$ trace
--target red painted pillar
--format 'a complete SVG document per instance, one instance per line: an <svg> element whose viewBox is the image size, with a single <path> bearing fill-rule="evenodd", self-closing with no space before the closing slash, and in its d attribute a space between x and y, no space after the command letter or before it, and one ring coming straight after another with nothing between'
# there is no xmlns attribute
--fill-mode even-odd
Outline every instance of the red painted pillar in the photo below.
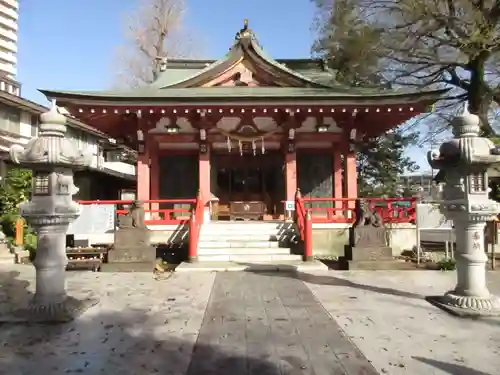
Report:
<svg viewBox="0 0 500 375"><path fill-rule="evenodd" d="M311 216L309 211L308 210L305 216L305 225L304 246L304 261L312 261L313 259L313 252L312 231L312 223Z"/></svg>
<svg viewBox="0 0 500 375"><path fill-rule="evenodd" d="M285 168L286 190L286 200L291 201L295 200L295 196L297 189L297 173L296 154L295 152L291 153L286 152L285 157Z"/></svg>
<svg viewBox="0 0 500 375"><path fill-rule="evenodd" d="M144 201L150 200L150 175L149 154L147 148L146 148L145 152L138 155L137 158L136 170L137 188L137 200ZM149 203L145 203L144 206L147 211L149 208Z"/></svg>
<svg viewBox="0 0 500 375"><path fill-rule="evenodd" d="M158 146L156 143L152 145L150 152L150 200L160 200L159 181L160 171ZM160 210L160 203L151 203L151 210ZM161 218L161 215L157 212L152 212L152 218Z"/></svg>
<svg viewBox="0 0 500 375"><path fill-rule="evenodd" d="M358 198L357 181L357 176L356 157L355 153L347 153L346 158L345 156L346 162L346 168L345 166L346 174L346 193L347 197L352 198Z"/></svg>
<svg viewBox="0 0 500 375"><path fill-rule="evenodd" d="M341 159L342 153L341 149L338 145L334 145L333 162L333 198L339 199L343 198L343 189L342 166L342 161ZM335 201L334 208L336 208L335 215L342 215L343 202L340 199L339 201Z"/></svg>
<svg viewBox="0 0 500 375"><path fill-rule="evenodd" d="M188 261L193 263L197 261L198 246L199 232L199 225L196 220L196 215L191 215L189 222L188 241Z"/></svg>
<svg viewBox="0 0 500 375"><path fill-rule="evenodd" d="M297 190L297 174L296 153L294 149L292 153L287 150L285 154L285 186L286 192L285 196L287 201L294 201ZM286 220L291 219L291 217L285 217ZM285 216L288 216L285 210Z"/></svg>
<svg viewBox="0 0 500 375"><path fill-rule="evenodd" d="M356 157L354 152L347 151L344 157L344 164L345 192L345 197L350 199L347 203L348 212L350 213L352 219L353 218L355 206L355 201L358 197L357 184L357 178Z"/></svg>
<svg viewBox="0 0 500 375"><path fill-rule="evenodd" d="M204 211L203 216L203 221L207 221L210 220L209 205L211 198L211 173L210 154L210 150L207 145L206 152L199 154L199 189L203 202Z"/></svg>

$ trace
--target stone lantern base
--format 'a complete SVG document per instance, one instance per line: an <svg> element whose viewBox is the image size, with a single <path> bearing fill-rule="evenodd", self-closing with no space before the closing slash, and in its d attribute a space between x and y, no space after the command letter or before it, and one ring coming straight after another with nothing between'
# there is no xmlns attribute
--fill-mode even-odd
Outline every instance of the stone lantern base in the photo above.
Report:
<svg viewBox="0 0 500 375"><path fill-rule="evenodd" d="M78 317L91 307L95 306L100 301L97 299L82 299L82 300L69 296L60 303L54 304L39 304L34 301L31 302L27 308L21 309L16 312L20 319L27 322L54 323L62 323L71 321Z"/></svg>
<svg viewBox="0 0 500 375"><path fill-rule="evenodd" d="M433 305L453 315L464 318L495 317L500 315L500 298L494 295L486 298L467 296L462 296L454 293L454 291L451 291L442 296L432 296L426 297L426 300Z"/></svg>
<svg viewBox="0 0 500 375"><path fill-rule="evenodd" d="M26 308L15 309L8 314L0 316L0 322L7 323L64 323L72 321L81 315L90 308L98 304L99 300L91 298L82 300L69 296L62 301L63 302L52 304L42 304L31 301Z"/></svg>

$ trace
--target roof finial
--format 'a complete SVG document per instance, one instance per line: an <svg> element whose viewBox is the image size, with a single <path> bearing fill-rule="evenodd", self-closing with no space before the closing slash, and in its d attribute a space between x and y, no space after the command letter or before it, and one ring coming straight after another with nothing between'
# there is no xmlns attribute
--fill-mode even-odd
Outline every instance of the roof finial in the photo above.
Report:
<svg viewBox="0 0 500 375"><path fill-rule="evenodd" d="M244 20L244 28L248 28L248 20L246 17Z"/></svg>

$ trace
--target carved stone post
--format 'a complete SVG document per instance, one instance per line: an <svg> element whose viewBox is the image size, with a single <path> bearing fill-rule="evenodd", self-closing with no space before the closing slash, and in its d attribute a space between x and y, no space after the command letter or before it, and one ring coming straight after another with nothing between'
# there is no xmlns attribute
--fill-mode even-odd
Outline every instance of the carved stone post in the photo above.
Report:
<svg viewBox="0 0 500 375"><path fill-rule="evenodd" d="M23 319L41 321L62 322L72 320L88 307L97 304L96 300L78 300L67 295L65 287L65 271L67 263L66 250L66 233L69 226L80 214L80 206L71 198L78 191L73 182L73 170L90 165L90 157L80 152L71 141L65 138L66 128L66 117L59 113L54 102L51 109L40 116L39 137L31 140L24 148L18 145L11 146L10 155L13 162L33 171L32 199L22 204L20 208L21 214L36 232L38 240L34 264L36 271L36 292L29 306L16 314Z"/></svg>
<svg viewBox="0 0 500 375"><path fill-rule="evenodd" d="M487 260L484 247L484 230L486 223L493 216L500 212L500 204L488 198L488 177L487 170L491 165L500 163L500 157L497 153L493 143L488 139L479 136L480 122L478 116L471 114L465 109L463 114L455 118L452 123L454 138L442 144L439 151L432 151L428 153L428 159L431 166L441 171L445 178L440 207L446 218L454 221L456 237L457 284L454 290L448 292L443 296L427 298L429 301L451 313L462 316L496 315L500 313L500 299L489 292L486 282L486 271L485 264Z"/></svg>

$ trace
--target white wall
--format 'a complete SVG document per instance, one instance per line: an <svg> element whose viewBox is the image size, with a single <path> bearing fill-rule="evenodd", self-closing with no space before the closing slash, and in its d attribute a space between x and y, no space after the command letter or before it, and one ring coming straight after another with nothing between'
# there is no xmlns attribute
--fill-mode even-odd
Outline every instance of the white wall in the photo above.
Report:
<svg viewBox="0 0 500 375"><path fill-rule="evenodd" d="M119 162L105 162L104 159L103 153L98 143L99 139L93 135L85 132L80 129L72 128L68 127L67 136L70 138L77 148L84 152L91 153L92 157L91 168L98 169L107 168L114 171L125 174L135 176L135 166L127 163ZM25 145L31 137L37 135L36 126L32 126L31 121L32 114L29 112L22 112L20 118L20 132L19 137L3 136L0 135L2 145L7 147L0 147L6 151L13 144L18 144Z"/></svg>

